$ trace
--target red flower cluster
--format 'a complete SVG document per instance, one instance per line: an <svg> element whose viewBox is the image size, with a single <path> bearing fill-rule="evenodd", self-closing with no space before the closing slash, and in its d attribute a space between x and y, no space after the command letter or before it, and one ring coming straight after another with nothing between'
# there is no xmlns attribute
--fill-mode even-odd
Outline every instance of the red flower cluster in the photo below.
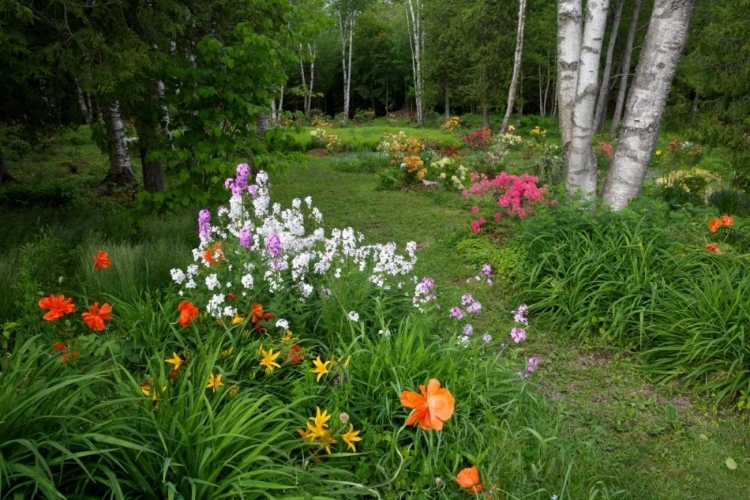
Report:
<svg viewBox="0 0 750 500"><path fill-rule="evenodd" d="M53 353L60 353L60 358L62 362L67 362L71 359L75 359L79 357L79 351L69 351L69 346L63 343L58 341L53 344Z"/></svg>
<svg viewBox="0 0 750 500"><path fill-rule="evenodd" d="M183 301L178 305L179 315L178 323L183 327L187 326L198 316L199 312L198 308L191 302L187 301Z"/></svg>
<svg viewBox="0 0 750 500"><path fill-rule="evenodd" d="M485 150L494 143L494 140L491 129L487 128L483 128L462 137L463 141L466 146L472 149L476 149Z"/></svg>

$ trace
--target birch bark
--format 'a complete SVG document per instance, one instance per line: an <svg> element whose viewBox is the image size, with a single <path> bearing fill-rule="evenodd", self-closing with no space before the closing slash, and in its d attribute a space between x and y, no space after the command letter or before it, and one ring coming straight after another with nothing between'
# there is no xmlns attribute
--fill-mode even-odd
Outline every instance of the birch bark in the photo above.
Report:
<svg viewBox="0 0 750 500"><path fill-rule="evenodd" d="M344 101L343 122L347 123L350 112L351 70L351 66L353 47L353 35L355 23L355 18L357 13L352 6L347 3L346 8L342 4L346 2L339 2L336 10L336 14L341 42L343 79L344 87Z"/></svg>
<svg viewBox="0 0 750 500"><path fill-rule="evenodd" d="M557 105L563 149L566 149L572 137L573 119L573 113L575 102L583 25L582 6L582 0L558 0L557 66Z"/></svg>
<svg viewBox="0 0 750 500"><path fill-rule="evenodd" d="M500 133L503 134L506 132L511 115L515 99L522 59L524 30L525 20L526 0L519 0L519 8L516 45L514 59L513 73L509 90L505 115L501 124ZM541 95L541 82L540 84L540 97Z"/></svg>
<svg viewBox="0 0 750 500"><path fill-rule="evenodd" d="M621 119L626 95L634 42L638 24L642 0L635 0L633 15L629 29L625 52L623 57L622 72L620 79L618 94L615 111L613 117L610 129L610 136L615 136Z"/></svg>
<svg viewBox="0 0 750 500"><path fill-rule="evenodd" d="M580 54L573 122L572 137L565 155L565 178L567 191L571 194L580 192L584 199L592 199L596 196L597 174L597 167L591 144L593 129L594 108L597 94L600 57L606 23L609 0L587 0L586 20Z"/></svg>
<svg viewBox="0 0 750 500"><path fill-rule="evenodd" d="M412 56L412 64L415 94L417 120L420 125L424 124L423 92L422 69L422 54L424 42L424 32L422 0L406 0L407 25L409 33L410 45Z"/></svg>
<svg viewBox="0 0 750 500"><path fill-rule="evenodd" d="M625 208L628 202L640 192L656 142L666 102L676 69L687 38L689 23L695 0L655 0L650 23L632 86L613 164L606 182L603 195L605 203L617 211Z"/></svg>
<svg viewBox="0 0 750 500"><path fill-rule="evenodd" d="M609 40L605 64L598 96L594 121L594 127L597 131L602 130L606 116L606 104L608 96L610 78L613 60L613 56L623 8L624 0L618 0L614 17L612 29Z"/></svg>
<svg viewBox="0 0 750 500"><path fill-rule="evenodd" d="M136 180L133 173L130 157L127 147L126 138L118 101L115 101L102 107L102 113L108 138L110 167L107 175L105 181L117 184L135 184Z"/></svg>

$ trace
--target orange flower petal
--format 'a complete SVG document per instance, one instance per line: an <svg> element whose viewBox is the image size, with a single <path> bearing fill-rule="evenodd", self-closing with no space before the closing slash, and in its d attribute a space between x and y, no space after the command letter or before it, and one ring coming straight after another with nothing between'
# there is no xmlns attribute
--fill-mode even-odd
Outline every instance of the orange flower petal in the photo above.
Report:
<svg viewBox="0 0 750 500"><path fill-rule="evenodd" d="M406 391L406 390L401 392L400 401L402 405L408 408L416 408L421 405L426 403L426 399L422 396L412 391Z"/></svg>

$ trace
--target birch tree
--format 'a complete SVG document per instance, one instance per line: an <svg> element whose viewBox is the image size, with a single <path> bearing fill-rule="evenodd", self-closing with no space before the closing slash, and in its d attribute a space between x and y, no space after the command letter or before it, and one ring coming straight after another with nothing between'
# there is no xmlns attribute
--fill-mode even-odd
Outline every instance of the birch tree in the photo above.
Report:
<svg viewBox="0 0 750 500"><path fill-rule="evenodd" d="M642 0L635 0L633 13L626 43L626 47L623 59L616 106L611 125L609 134L614 137L616 134L621 119L626 96L628 80L634 43L639 19Z"/></svg>
<svg viewBox="0 0 750 500"><path fill-rule="evenodd" d="M135 184L136 182L132 169L130 157L127 147L126 137L120 111L119 103L116 100L106 105L104 105L102 109L105 127L107 132L110 165L108 173L106 177L106 181L117 184Z"/></svg>
<svg viewBox="0 0 750 500"><path fill-rule="evenodd" d="M601 81L594 120L594 127L597 131L602 129L606 115L606 105L609 93L609 82L610 78L614 52L623 8L624 4L624 0L618 0L611 30L604 69Z"/></svg>
<svg viewBox="0 0 750 500"><path fill-rule="evenodd" d="M655 0L654 7L644 46L642 50L631 90L614 160L606 182L603 195L605 203L617 211L625 208L629 200L635 197L642 187L651 157L654 151L666 102L679 59L687 38L689 23L695 0Z"/></svg>
<svg viewBox="0 0 750 500"><path fill-rule="evenodd" d="M564 150L570 142L572 137L573 121L573 112L575 104L583 25L582 6L582 0L558 0L558 29L557 52L557 95L560 129Z"/></svg>
<svg viewBox="0 0 750 500"><path fill-rule="evenodd" d="M425 32L424 25L424 18L422 4L422 0L405 0L410 45L412 56L412 66L416 106L417 120L420 125L424 125L424 106L423 102L424 92L422 73L422 58L424 47Z"/></svg>
<svg viewBox="0 0 750 500"><path fill-rule="evenodd" d="M600 57L606 25L609 0L587 0L586 19L581 45L576 88L575 105L573 112L572 137L564 154L565 160L565 177L566 187L569 193L580 192L585 198L590 199L596 195L597 175L597 167L591 144L591 138L594 132L593 128L594 108L597 94Z"/></svg>
<svg viewBox="0 0 750 500"><path fill-rule="evenodd" d="M300 55L299 59L302 85L303 91L303 108L305 117L309 117L311 108L312 98L314 94L315 64L317 53L317 43L307 43L307 54L303 54L303 44L300 42ZM308 86L305 69L305 60L309 61L309 84Z"/></svg>
<svg viewBox="0 0 750 500"><path fill-rule="evenodd" d="M344 99L343 122L345 123L349 120L350 108L351 84L351 69L355 21L360 12L358 10L359 4L353 0L338 0L334 2L334 13L338 26L341 45L341 51L344 93Z"/></svg>
<svg viewBox="0 0 750 500"><path fill-rule="evenodd" d="M500 129L500 133L503 134L506 132L512 111L516 94L522 59L525 20L526 4L526 0L519 0L519 7L517 32L513 71L511 82L509 89L506 110Z"/></svg>

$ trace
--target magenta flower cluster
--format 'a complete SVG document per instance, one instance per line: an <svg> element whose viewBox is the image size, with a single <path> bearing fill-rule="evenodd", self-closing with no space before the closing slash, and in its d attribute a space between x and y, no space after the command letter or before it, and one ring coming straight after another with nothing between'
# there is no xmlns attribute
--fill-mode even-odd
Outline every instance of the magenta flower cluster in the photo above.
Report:
<svg viewBox="0 0 750 500"><path fill-rule="evenodd" d="M463 190L463 196L475 195L482 196L490 193L497 196L498 209L493 216L495 220L500 220L504 215L525 218L536 201L545 201L546 187L537 187L538 177L525 174L518 176L502 172L492 179L483 174L471 173L472 186L467 190ZM484 217L480 217L471 223L471 230L476 233L480 232L482 227L488 220ZM479 212L479 206L473 206L471 210L474 214Z"/></svg>

